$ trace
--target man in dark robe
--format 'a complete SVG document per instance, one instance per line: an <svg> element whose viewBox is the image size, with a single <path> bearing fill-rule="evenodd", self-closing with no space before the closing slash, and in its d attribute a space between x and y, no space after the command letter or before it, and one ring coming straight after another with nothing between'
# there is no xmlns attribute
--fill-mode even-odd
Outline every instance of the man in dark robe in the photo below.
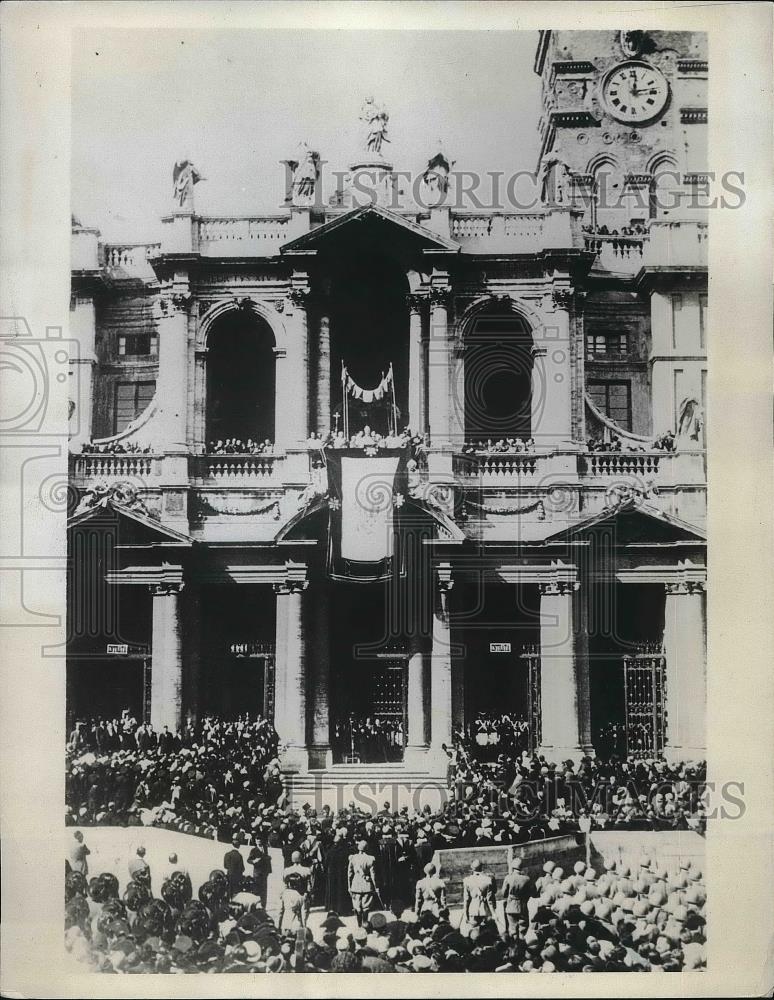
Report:
<svg viewBox="0 0 774 1000"><path fill-rule="evenodd" d="M348 886L348 862L351 851L350 846L343 831L337 831L333 842L326 853L324 861L326 874L325 879L325 893L324 906L329 911L333 911L343 916L351 914L352 910Z"/></svg>

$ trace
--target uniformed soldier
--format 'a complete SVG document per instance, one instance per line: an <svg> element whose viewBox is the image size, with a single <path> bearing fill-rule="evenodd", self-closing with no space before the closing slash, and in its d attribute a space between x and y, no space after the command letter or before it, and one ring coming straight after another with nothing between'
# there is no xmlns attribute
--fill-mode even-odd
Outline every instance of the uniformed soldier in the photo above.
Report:
<svg viewBox="0 0 774 1000"><path fill-rule="evenodd" d="M436 874L435 864L430 863L424 866L425 877L419 880L416 885L415 898L415 912L419 918L424 912L429 912L438 918L440 910L446 907L446 882Z"/></svg>
<svg viewBox="0 0 774 1000"><path fill-rule="evenodd" d="M532 894L531 879L521 871L522 865L522 858L516 856L511 862L510 871L503 882L502 891L504 905L505 927L506 933L512 937L523 937L527 930L528 918L527 904Z"/></svg>
<svg viewBox="0 0 774 1000"><path fill-rule="evenodd" d="M378 895L379 890L375 872L375 857L366 853L367 842L362 839L357 842L357 852L349 858L348 867L348 888L358 926L363 926L367 919L368 914L373 907L374 897Z"/></svg>
<svg viewBox="0 0 774 1000"><path fill-rule="evenodd" d="M478 858L471 863L471 874L463 878L463 915L466 923L470 926L478 925L488 918L495 919L495 880L493 875L481 871L481 862Z"/></svg>

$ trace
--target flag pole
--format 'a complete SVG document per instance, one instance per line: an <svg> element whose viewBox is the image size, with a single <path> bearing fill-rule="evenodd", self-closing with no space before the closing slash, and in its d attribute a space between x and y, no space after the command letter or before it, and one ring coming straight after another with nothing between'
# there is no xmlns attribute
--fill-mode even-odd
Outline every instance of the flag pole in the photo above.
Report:
<svg viewBox="0 0 774 1000"><path fill-rule="evenodd" d="M395 382L392 363L390 363L389 372L392 403L393 427L393 434L396 438L398 436L397 423L397 410L395 394Z"/></svg>

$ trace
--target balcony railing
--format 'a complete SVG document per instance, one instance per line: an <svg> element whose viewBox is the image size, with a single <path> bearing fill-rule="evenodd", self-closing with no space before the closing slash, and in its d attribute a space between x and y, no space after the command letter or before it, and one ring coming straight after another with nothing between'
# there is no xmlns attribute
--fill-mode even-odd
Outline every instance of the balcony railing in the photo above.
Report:
<svg viewBox="0 0 774 1000"><path fill-rule="evenodd" d="M289 217L272 217L238 218L202 218L198 220L198 243L200 252L205 255L223 256L260 255L272 255L277 252L280 245L289 239Z"/></svg>
<svg viewBox="0 0 774 1000"><path fill-rule="evenodd" d="M590 452L584 458L584 474L592 477L653 476L658 474L660 460L663 453L659 452Z"/></svg>
<svg viewBox="0 0 774 1000"><path fill-rule="evenodd" d="M454 467L457 474L465 477L510 478L535 475L539 461L538 456L531 454L502 454L494 453L490 455L472 455L466 454L456 456Z"/></svg>
<svg viewBox="0 0 774 1000"><path fill-rule="evenodd" d="M210 478L222 480L267 479L274 475L278 456L268 455L238 454L227 454L225 455L210 455L202 456L196 459L195 471L198 478Z"/></svg>
<svg viewBox="0 0 774 1000"><path fill-rule="evenodd" d="M542 245L544 218L544 213L484 214L463 213L451 216L450 222L452 238L462 244L469 243L477 243L495 246L515 252L533 252Z"/></svg>
<svg viewBox="0 0 774 1000"><path fill-rule="evenodd" d="M617 272L637 272L642 265L644 248L648 238L644 235L625 235L602 233L596 231L584 232L584 241L586 249L596 254L599 265L606 270Z"/></svg>
<svg viewBox="0 0 774 1000"><path fill-rule="evenodd" d="M146 269L148 261L159 254L161 249L161 243L133 244L120 245L106 244L104 248L105 266L112 269L119 268L130 271Z"/></svg>
<svg viewBox="0 0 774 1000"><path fill-rule="evenodd" d="M122 454L85 454L73 456L72 465L73 475L78 478L104 479L145 478L158 474L160 466L160 460L158 456L147 454Z"/></svg>

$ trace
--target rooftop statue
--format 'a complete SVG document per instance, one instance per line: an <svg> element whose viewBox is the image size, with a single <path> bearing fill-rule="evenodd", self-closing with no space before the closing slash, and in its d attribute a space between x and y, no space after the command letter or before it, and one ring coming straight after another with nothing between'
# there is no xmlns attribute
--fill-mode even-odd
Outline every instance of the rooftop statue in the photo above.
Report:
<svg viewBox="0 0 774 1000"><path fill-rule="evenodd" d="M450 173L455 161L451 160L445 151L440 140L437 145L437 152L430 158L422 175L422 202L428 206L438 205L443 201L448 191Z"/></svg>
<svg viewBox="0 0 774 1000"><path fill-rule="evenodd" d="M193 208L193 186L200 181L205 180L190 160L186 158L175 163L173 170L173 194L176 202L180 208Z"/></svg>
<svg viewBox="0 0 774 1000"><path fill-rule="evenodd" d="M292 189L292 200L294 205L307 204L313 201L319 172L319 154L309 148L308 144L304 142L299 145L295 160L290 162L293 170Z"/></svg>
<svg viewBox="0 0 774 1000"><path fill-rule="evenodd" d="M360 120L366 122L366 130L365 147L367 151L381 156L382 144L391 142L387 136L387 124L389 120L389 115L385 108L375 103L373 97L367 97L361 109Z"/></svg>

